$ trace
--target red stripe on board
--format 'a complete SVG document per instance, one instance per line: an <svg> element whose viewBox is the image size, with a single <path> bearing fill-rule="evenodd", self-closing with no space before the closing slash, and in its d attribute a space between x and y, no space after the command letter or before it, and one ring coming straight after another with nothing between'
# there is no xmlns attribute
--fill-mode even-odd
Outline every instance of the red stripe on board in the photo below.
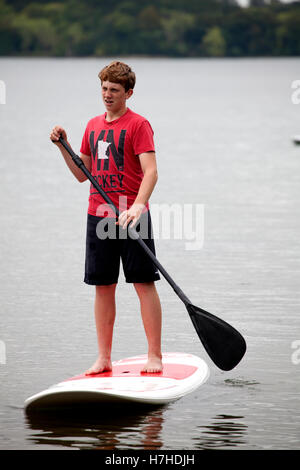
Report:
<svg viewBox="0 0 300 470"><path fill-rule="evenodd" d="M104 372L99 374L89 375L81 374L77 376L71 378L66 380L74 380L94 378L115 377L148 377L155 377L170 378L178 380L182 380L187 378L191 376L198 368L194 366L179 364L164 364L162 372L158 373L147 373L141 372L145 364L130 364L126 365L121 364L117 365L113 365L112 371L108 372Z"/></svg>

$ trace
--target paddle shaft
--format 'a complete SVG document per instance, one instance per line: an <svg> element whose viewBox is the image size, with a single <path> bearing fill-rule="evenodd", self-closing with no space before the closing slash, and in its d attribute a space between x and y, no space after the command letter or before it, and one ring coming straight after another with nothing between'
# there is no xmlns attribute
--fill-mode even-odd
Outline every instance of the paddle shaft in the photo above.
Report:
<svg viewBox="0 0 300 470"><path fill-rule="evenodd" d="M136 240L149 257L160 272L167 281L171 286L175 292L185 305L192 303L190 301L179 287L174 281L161 264L157 259L153 253L148 247L134 228L129 226L128 231L131 238ZM79 169L83 172L106 202L113 208L117 216L121 215L120 214L119 209L115 206L109 197L101 187L98 182L91 174L86 167L84 163L81 158L77 155L75 153L65 140L60 136L59 141L63 146Z"/></svg>

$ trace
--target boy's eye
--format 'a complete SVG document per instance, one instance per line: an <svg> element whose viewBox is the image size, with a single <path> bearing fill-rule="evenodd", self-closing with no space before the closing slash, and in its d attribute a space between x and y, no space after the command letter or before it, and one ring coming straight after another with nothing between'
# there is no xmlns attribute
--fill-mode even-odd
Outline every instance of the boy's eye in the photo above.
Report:
<svg viewBox="0 0 300 470"><path fill-rule="evenodd" d="M113 88L111 89L109 90L114 93L118 92L118 89ZM105 92L108 90L106 87L102 87L102 91Z"/></svg>

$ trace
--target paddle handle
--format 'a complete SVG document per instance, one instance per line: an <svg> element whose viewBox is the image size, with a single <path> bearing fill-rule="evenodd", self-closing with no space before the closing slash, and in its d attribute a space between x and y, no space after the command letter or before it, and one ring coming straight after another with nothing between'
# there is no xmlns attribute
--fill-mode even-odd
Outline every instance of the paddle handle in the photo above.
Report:
<svg viewBox="0 0 300 470"><path fill-rule="evenodd" d="M171 286L175 292L185 305L191 304L190 300L186 296L157 259L153 253L141 238L135 228L129 226L128 231L131 238L136 240L163 276ZM73 161L77 166L86 176L95 188L103 198L114 210L117 216L120 216L120 211L113 203L109 197L102 188L99 184L97 180L93 177L86 167L84 163L81 158L77 155L63 138L64 137L60 136L59 141L71 157Z"/></svg>

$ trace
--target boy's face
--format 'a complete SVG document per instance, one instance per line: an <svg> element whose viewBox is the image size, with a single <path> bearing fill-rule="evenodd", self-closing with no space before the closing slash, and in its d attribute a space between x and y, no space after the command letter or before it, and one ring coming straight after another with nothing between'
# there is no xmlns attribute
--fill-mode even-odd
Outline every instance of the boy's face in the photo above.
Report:
<svg viewBox="0 0 300 470"><path fill-rule="evenodd" d="M124 108L126 104L126 100L132 95L133 91L132 88L126 92L124 87L121 84L107 81L104 81L101 86L102 92L102 97L106 110L112 113L116 113Z"/></svg>

